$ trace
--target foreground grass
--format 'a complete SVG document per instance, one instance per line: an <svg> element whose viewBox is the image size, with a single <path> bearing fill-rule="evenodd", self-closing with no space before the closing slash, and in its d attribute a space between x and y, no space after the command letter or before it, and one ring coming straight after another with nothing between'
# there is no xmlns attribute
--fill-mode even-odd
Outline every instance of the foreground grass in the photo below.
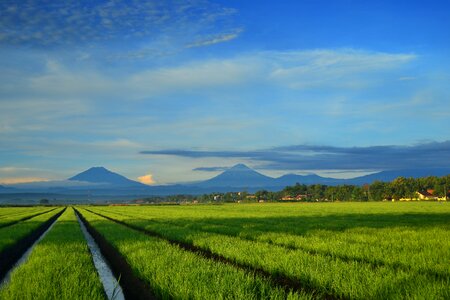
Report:
<svg viewBox="0 0 450 300"><path fill-rule="evenodd" d="M447 204L429 203L404 203L400 204L384 203L340 203L304 205L295 204L176 207L118 207L98 208L94 210L135 226L156 232L168 238L193 244L243 264L249 264L273 273L296 279L316 290L330 293L337 296L358 299L404 298L445 299L450 298L450 209Z"/></svg>
<svg viewBox="0 0 450 300"><path fill-rule="evenodd" d="M51 208L47 207L0 207L0 220L2 219L24 214L32 214L41 211L49 210Z"/></svg>
<svg viewBox="0 0 450 300"><path fill-rule="evenodd" d="M13 224L20 221L34 216L47 211L51 211L53 209L51 208L45 207L47 208L37 207L33 209L27 209L22 211L14 212L4 213L4 215L0 216L0 228L12 225Z"/></svg>
<svg viewBox="0 0 450 300"><path fill-rule="evenodd" d="M122 254L137 276L147 283L158 297L164 299L310 299L312 295L293 293L289 293L282 289L271 285L268 281L263 278L221 262L214 261L188 251L183 250L178 247L158 238L148 236L144 234L115 223L85 210L80 211L91 225Z"/></svg>
<svg viewBox="0 0 450 300"><path fill-rule="evenodd" d="M49 233L39 243L33 250L27 261L15 270L12 274L10 282L0 290L0 299L105 299L103 289L95 269L86 243L72 208L69 208L62 214Z"/></svg>
<svg viewBox="0 0 450 300"><path fill-rule="evenodd" d="M63 208L59 208L24 221L15 224L7 227L0 228L0 253L7 248L11 247L21 239L25 237L35 230L45 222L55 215L63 210Z"/></svg>

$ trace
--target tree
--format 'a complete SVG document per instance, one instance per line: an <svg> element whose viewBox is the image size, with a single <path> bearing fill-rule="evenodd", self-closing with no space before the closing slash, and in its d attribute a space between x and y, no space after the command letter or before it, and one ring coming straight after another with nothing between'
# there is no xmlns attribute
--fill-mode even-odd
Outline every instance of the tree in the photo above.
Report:
<svg viewBox="0 0 450 300"><path fill-rule="evenodd" d="M369 189L370 189L369 193L370 195L369 200L372 201L381 201L388 198L390 192L387 183L380 181L375 181L370 185Z"/></svg>
<svg viewBox="0 0 450 300"><path fill-rule="evenodd" d="M268 198L269 192L266 190L260 190L255 193L256 199L257 200L267 200Z"/></svg>
<svg viewBox="0 0 450 300"><path fill-rule="evenodd" d="M367 194L362 187L356 186L354 186L353 189L351 196L351 200L354 201L367 201Z"/></svg>

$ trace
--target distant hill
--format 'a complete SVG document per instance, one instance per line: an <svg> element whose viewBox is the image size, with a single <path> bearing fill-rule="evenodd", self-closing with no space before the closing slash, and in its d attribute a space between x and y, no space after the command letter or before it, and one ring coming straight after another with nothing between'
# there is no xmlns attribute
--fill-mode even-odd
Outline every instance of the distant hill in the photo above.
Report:
<svg viewBox="0 0 450 300"><path fill-rule="evenodd" d="M274 183L274 178L261 174L243 164L238 164L216 176L208 180L197 183L193 185L205 188L206 187L256 187L269 186Z"/></svg>
<svg viewBox="0 0 450 300"><path fill-rule="evenodd" d="M105 183L121 187L145 187L147 186L136 181L131 180L119 174L112 172L107 169L103 167L93 167L72 177L67 180L74 181L78 181L94 183Z"/></svg>
<svg viewBox="0 0 450 300"><path fill-rule="evenodd" d="M444 176L450 173L450 168L430 169L417 169L384 171L359 177L347 179L339 179L323 177L315 174L306 175L288 174L275 178L264 175L250 168L243 164L238 164L211 179L196 183L194 185L201 188L216 189L229 187L238 188L251 188L253 191L256 188L274 190L278 190L287 186L295 185L296 183L309 185L313 184L334 185L348 184L361 185L373 182L377 180L386 182L391 181L400 176L407 177L412 177L416 178L430 176Z"/></svg>
<svg viewBox="0 0 450 300"><path fill-rule="evenodd" d="M388 182L393 180L399 177L411 177L416 178L432 176L439 176L437 177L444 176L450 174L450 168L433 168L431 169L413 169L395 170L383 171L376 173L359 177L354 178L345 180L347 183L351 184L360 185L374 182L375 180Z"/></svg>
<svg viewBox="0 0 450 300"><path fill-rule="evenodd" d="M11 187L7 187L0 185L0 192L13 192L15 189Z"/></svg>
<svg viewBox="0 0 450 300"><path fill-rule="evenodd" d="M224 188L228 187L239 188L250 188L253 190L256 188L261 188L275 190L282 188L289 185L295 185L296 183L307 184L318 184L316 183L331 185L341 184L343 181L339 179L325 178L314 174L308 175L302 175L290 174L284 175L278 178L275 178L264 175L254 170L243 164L237 164L231 168L212 178L204 181L195 183L194 185L200 188Z"/></svg>
<svg viewBox="0 0 450 300"><path fill-rule="evenodd" d="M309 175L305 175L287 174L275 179L277 186L281 186L286 187L284 186L294 185L297 183L309 185L312 184L316 184L335 185L343 183L343 180L341 179L330 178L322 177L318 175L314 174Z"/></svg>

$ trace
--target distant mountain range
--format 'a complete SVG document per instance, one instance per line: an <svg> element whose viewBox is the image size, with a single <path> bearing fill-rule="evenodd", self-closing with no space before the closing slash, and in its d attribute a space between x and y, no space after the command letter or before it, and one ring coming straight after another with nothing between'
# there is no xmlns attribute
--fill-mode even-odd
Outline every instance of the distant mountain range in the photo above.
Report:
<svg viewBox="0 0 450 300"><path fill-rule="evenodd" d="M213 178L194 184L195 185L201 187L256 187L269 186L274 183L274 178L259 173L243 164L238 164L236 165Z"/></svg>
<svg viewBox="0 0 450 300"><path fill-rule="evenodd" d="M189 183L169 185L149 186L129 179L119 174L113 172L103 167L93 167L65 180L27 183L4 186L0 186L0 193L4 200L7 195L24 194L35 194L41 197L47 195L54 198L61 198L65 195L71 199L81 199L102 198L106 199L113 198L121 198L126 199L156 195L199 194L216 192L239 191L245 190L251 192L263 189L274 191L283 189L284 187L298 183L307 185L314 184L336 185L349 184L360 185L372 182L376 180L383 181L391 181L399 176L408 177L442 176L450 174L450 168L410 170L398 170L384 171L350 179L339 179L322 177L314 174L306 175L287 174L277 178L266 176L242 164L238 164L210 179L204 181Z"/></svg>

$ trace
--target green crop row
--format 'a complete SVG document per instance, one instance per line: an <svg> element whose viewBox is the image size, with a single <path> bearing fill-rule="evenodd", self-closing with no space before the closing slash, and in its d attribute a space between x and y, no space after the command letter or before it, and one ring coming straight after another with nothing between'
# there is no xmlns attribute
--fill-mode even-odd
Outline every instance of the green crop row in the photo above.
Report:
<svg viewBox="0 0 450 300"><path fill-rule="evenodd" d="M41 209L33 211L29 211L18 214L8 215L0 219L0 228L5 227L36 216L43 213L48 212L54 209L55 208L48 208L44 209Z"/></svg>
<svg viewBox="0 0 450 300"><path fill-rule="evenodd" d="M0 206L0 217L2 217L6 215L16 214L17 213L29 211L32 211L43 208L44 207L4 207Z"/></svg>
<svg viewBox="0 0 450 300"><path fill-rule="evenodd" d="M364 239L367 238L366 251L374 253L379 252L378 245L372 243L370 237L377 234L380 241L392 231L386 230L378 233L374 230L365 233L366 228L361 228L357 226L352 230L334 230L323 234L324 230L309 231L306 236L310 238L300 245L293 244L293 239L296 243L306 237L289 234L287 240L282 240L287 236L276 232L270 232L270 228L266 226L271 242L267 242L268 236L264 236L260 230L253 241L230 235L201 231L186 227L172 225L168 223L151 221L151 219L160 219L160 215L154 214L143 215L149 211L143 208L129 208L129 216L123 215L124 210L128 208L119 208L114 214L115 208L95 208L94 210L100 212L125 223L157 233L169 239L191 244L218 254L241 264L249 265L263 269L274 274L281 274L289 278L294 278L314 289L342 297L363 299L404 297L405 295L422 298L450 298L449 285L448 264L445 264L449 252L444 253L444 257L437 261L438 265L437 271L441 272L437 279L434 274L429 274L429 268L417 271L395 267L395 265L374 264L363 259L351 259L358 256L353 253L346 253L348 259L342 259L342 255L336 255L340 246L344 248L353 240L364 245ZM398 243L406 248L421 251L420 247L415 247L416 240L407 234L411 229L405 228L393 233L396 237L390 239L394 242L393 248L399 248ZM312 248L327 247L325 251L312 253L303 249L307 243L313 244ZM433 225L432 229L440 237L448 235L448 230ZM427 263L425 256L417 264L432 267L433 262ZM180 215L181 221L188 222L191 216L186 213ZM242 227L249 226L248 222L240 218ZM248 218L250 223L264 220ZM447 241L440 241L440 245L449 245ZM333 234L340 236L337 240L333 241ZM432 236L427 236L423 238L434 241ZM326 243L327 238L332 241L328 247ZM221 215L221 220L225 220L226 213ZM327 222L333 221L331 216ZM408 255L407 251L400 255ZM358 231L363 231L362 237ZM397 239L403 235L404 239ZM206 219L205 224L210 220ZM281 219L277 221L282 223Z"/></svg>
<svg viewBox="0 0 450 300"><path fill-rule="evenodd" d="M35 246L26 262L13 271L9 282L0 291L0 299L105 299L103 289L95 269L85 240L72 207L63 213L52 228L42 240Z"/></svg>
<svg viewBox="0 0 450 300"><path fill-rule="evenodd" d="M50 209L47 207L26 207L22 208L12 207L0 207L0 220L2 220L6 218L10 218L15 216L32 214L35 213L41 212Z"/></svg>
<svg viewBox="0 0 450 300"><path fill-rule="evenodd" d="M317 215L308 214L307 209L312 206L300 207L305 215L296 217L275 218L267 216L263 218L223 218L226 212L219 218L190 218L189 211L185 212L184 217L177 219L161 219L160 210L156 210L152 207L145 207L138 210L134 207L125 208L121 207L101 208L105 211L123 214L132 219L142 219L151 220L163 226L177 226L191 230L208 232L231 236L253 241L264 242L292 249L298 249L314 254L327 255L349 261L359 261L368 263L376 266L383 265L446 277L450 276L450 210L445 211L442 205L430 204L423 204L426 212L399 214L398 210L394 214L385 212L374 214L369 210L355 214L347 210L338 215L334 212L330 215L324 213ZM244 210L251 206L242 206ZM429 208L434 207L434 212Z"/></svg>
<svg viewBox="0 0 450 300"><path fill-rule="evenodd" d="M25 237L41 226L45 222L47 221L55 215L63 210L63 208L59 208L24 221L15 224L7 227L0 228L0 253L7 248L13 246L16 242Z"/></svg>
<svg viewBox="0 0 450 300"><path fill-rule="evenodd" d="M149 285L158 298L165 299L307 299L313 296L303 293L287 292L283 289L272 284L265 278L225 263L206 258L198 254L185 250L162 239L149 236L111 221L82 209L82 214L92 227L104 237L115 249L121 253L138 277Z"/></svg>

